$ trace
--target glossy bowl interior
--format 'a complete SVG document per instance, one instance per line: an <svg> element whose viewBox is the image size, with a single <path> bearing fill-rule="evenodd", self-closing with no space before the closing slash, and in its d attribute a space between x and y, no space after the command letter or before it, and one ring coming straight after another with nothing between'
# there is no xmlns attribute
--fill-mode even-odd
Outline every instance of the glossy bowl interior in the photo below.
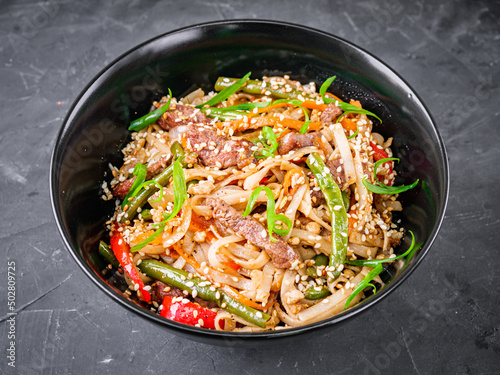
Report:
<svg viewBox="0 0 500 375"><path fill-rule="evenodd" d="M448 168L444 146L431 117L424 105L408 84L384 63L361 49L335 36L301 26L270 21L245 21L241 20L202 24L167 33L142 44L118 58L95 77L77 98L65 119L54 149L51 170L51 194L54 214L64 241L80 267L104 292L127 307L159 324L198 340L236 339L243 342L288 336L333 326L365 310L394 290L415 268L424 257L436 236L443 218L448 194ZM417 242L425 243L406 269L397 275L383 290L352 309L324 321L298 328L262 333L228 333L191 327L161 318L123 294L124 286L120 279L103 277L100 272L103 262L97 252L98 241L105 236L104 223L113 212L114 202L102 202L102 182L111 180L108 164L121 165L121 149L130 139L127 127L130 121L147 112L153 100L157 100L171 88L175 97L179 97L200 86L210 92L218 76L241 77L250 70L253 78L286 74L303 82L315 81L318 86L329 76L338 76L329 90L343 98L360 100L364 107L380 116L384 122L374 129L386 137L394 137L392 149L401 160L397 168L399 173L397 184L409 184L417 178L426 182L400 196L405 210L397 216L402 226L414 232ZM409 241L407 237L401 247L407 249Z"/></svg>

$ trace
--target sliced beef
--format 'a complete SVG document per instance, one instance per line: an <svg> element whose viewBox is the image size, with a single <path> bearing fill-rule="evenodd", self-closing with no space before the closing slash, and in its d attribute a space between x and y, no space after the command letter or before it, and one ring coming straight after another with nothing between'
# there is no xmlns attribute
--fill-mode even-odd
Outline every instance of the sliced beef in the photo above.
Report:
<svg viewBox="0 0 500 375"><path fill-rule="evenodd" d="M312 205L313 207L317 207L326 201L323 194L321 190L311 190L311 197Z"/></svg>
<svg viewBox="0 0 500 375"><path fill-rule="evenodd" d="M323 123L332 123L335 118L342 113L342 110L334 103L329 103L325 109L322 113L320 117L320 121Z"/></svg>
<svg viewBox="0 0 500 375"><path fill-rule="evenodd" d="M158 161L147 166L147 171L146 180L149 180L155 176L163 171L167 166L168 161L171 157L162 157ZM135 175L134 177L128 179L124 181L119 183L114 187L112 192L114 197L121 199L124 199L128 193L135 179Z"/></svg>
<svg viewBox="0 0 500 375"><path fill-rule="evenodd" d="M270 257L277 268L289 268L293 262L299 258L297 253L285 242L279 236L275 236L277 240L276 242L271 241L269 234L263 225L250 216L244 217L240 212L224 202L222 199L214 198L207 198L207 205L212 208L214 218L219 221L225 226L232 229L236 233L244 237L252 244L265 250Z"/></svg>
<svg viewBox="0 0 500 375"><path fill-rule="evenodd" d="M162 303L165 296L176 297L185 297L182 290L164 283L160 281L156 281L153 286L151 293L152 293L152 299L158 303L158 305Z"/></svg>
<svg viewBox="0 0 500 375"><path fill-rule="evenodd" d="M315 132L303 134L296 132L290 132L285 135L281 140L279 145L278 152L281 156L282 155L286 154L295 149L300 148L312 146L314 145L314 138L319 137L319 133Z"/></svg>
<svg viewBox="0 0 500 375"><path fill-rule="evenodd" d="M202 126L190 125L187 130L183 135L183 145L189 149L197 153L199 158L204 166L213 167L218 167L222 169L237 165L240 169L255 161L252 150L250 150L251 142L244 140L232 140L225 136L217 134L216 131Z"/></svg>
<svg viewBox="0 0 500 375"><path fill-rule="evenodd" d="M334 179L334 180L339 186L341 190L344 190L347 185L347 177L345 173L343 165L340 163L340 159L336 159L332 160L326 161L326 165L329 169Z"/></svg>
<svg viewBox="0 0 500 375"><path fill-rule="evenodd" d="M203 123L208 124L211 120L202 112L198 109L193 107L177 104L174 110L168 111L158 119L157 123L165 130L169 130L178 126L199 123Z"/></svg>

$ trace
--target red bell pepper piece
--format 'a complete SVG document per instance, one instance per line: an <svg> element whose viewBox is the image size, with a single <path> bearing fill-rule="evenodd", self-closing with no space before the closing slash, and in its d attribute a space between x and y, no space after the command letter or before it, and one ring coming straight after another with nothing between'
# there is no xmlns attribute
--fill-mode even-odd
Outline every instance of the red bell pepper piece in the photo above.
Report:
<svg viewBox="0 0 500 375"><path fill-rule="evenodd" d="M162 307L160 314L161 316L175 321L193 326L197 324L204 328L215 329L215 320L217 313L192 302L174 301L174 298L170 296L165 296L163 300ZM221 329L224 326L223 321L220 321Z"/></svg>
<svg viewBox="0 0 500 375"><path fill-rule="evenodd" d="M143 301L148 302L151 300L151 296L149 292L144 289L145 285L139 275L132 262L130 250L130 246L126 243L121 233L115 230L111 237L110 242L111 248L115 256L120 264L134 282L134 283L139 285L139 289L141 293L142 299Z"/></svg>
<svg viewBox="0 0 500 375"><path fill-rule="evenodd" d="M375 161L381 160L382 159L389 158L388 154L380 147L374 143L370 142L371 147L374 152L373 156ZM390 161L383 163L383 165L388 165L390 175L393 171L393 163ZM388 186L392 186L392 181L389 181Z"/></svg>

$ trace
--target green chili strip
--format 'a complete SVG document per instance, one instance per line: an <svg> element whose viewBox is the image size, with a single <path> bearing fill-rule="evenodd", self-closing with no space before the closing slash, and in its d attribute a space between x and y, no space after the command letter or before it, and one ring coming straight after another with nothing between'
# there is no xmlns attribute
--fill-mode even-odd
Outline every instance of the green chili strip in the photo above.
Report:
<svg viewBox="0 0 500 375"><path fill-rule="evenodd" d="M346 263L351 265L373 267L379 264L390 262L394 261L398 259L403 258L412 254L422 245L420 244L415 247L415 238L413 232L409 231L412 236L412 240L409 248L402 254L398 256L392 258L380 259L358 260L346 260Z"/></svg>
<svg viewBox="0 0 500 375"><path fill-rule="evenodd" d="M173 173L173 163L170 166L151 180L159 184L155 186L149 186L149 189L142 188L139 192L135 193L133 198L128 205L128 208L120 219L120 223L123 224L133 219L136 214L138 209L142 207L146 203L148 198L157 191L159 190L158 186L165 186L169 181ZM178 159L186 167L184 152L181 145L177 142L175 142L171 147L171 151L174 157L174 160Z"/></svg>
<svg viewBox="0 0 500 375"><path fill-rule="evenodd" d="M155 123L169 108L171 101L172 97L172 93L170 89L168 89L169 93L169 98L168 102L155 110L131 122L130 126L129 126L128 130L133 131L138 131L146 127L151 124Z"/></svg>
<svg viewBox="0 0 500 375"><path fill-rule="evenodd" d="M253 155L258 159L270 157L274 157L274 154L279 146L276 135L272 128L267 126L263 126L261 135L263 139L256 142L260 143L264 146L259 155L256 150Z"/></svg>
<svg viewBox="0 0 500 375"><path fill-rule="evenodd" d="M231 85L225 88L216 95L210 99L206 102L196 106L196 108L202 108L206 106L212 106L216 104L225 100L241 88L251 75L251 72L248 72L244 77L235 82Z"/></svg>
<svg viewBox="0 0 500 375"><path fill-rule="evenodd" d="M303 102L299 100L289 99L280 99L282 100L277 100L273 102L273 104L284 103L286 103L294 105L300 108L303 112L305 117L305 121L299 131L301 134L305 134L307 132L310 121L310 119L307 111L303 106Z"/></svg>
<svg viewBox="0 0 500 375"><path fill-rule="evenodd" d="M99 253L114 267L119 269L120 265L111 249L108 246L105 242L101 241L100 240L99 247Z"/></svg>
<svg viewBox="0 0 500 375"><path fill-rule="evenodd" d="M374 169L374 174L376 180L381 186L372 184L366 181L366 175L363 179L362 182L367 189L372 192L378 194L398 194L406 191L412 189L418 185L419 179L410 185L393 186L389 186L382 184L379 180L377 176L377 170L380 165L389 161L396 161L400 162L398 158L385 158L379 160L375 162Z"/></svg>
<svg viewBox="0 0 500 375"><path fill-rule="evenodd" d="M344 264L346 260L348 228L347 214L343 199L342 193L339 187L328 170L324 162L318 154L312 152L305 161L316 178L319 186L324 195L331 214L332 226L332 248L330 256L330 267L334 267L331 278L335 279L339 277L341 272L340 266Z"/></svg>
<svg viewBox="0 0 500 375"><path fill-rule="evenodd" d="M275 209L275 203L274 196L272 191L269 187L259 186L254 190L250 196L245 212L242 216L244 217L248 216L251 212L254 206L261 191L265 191L267 198L267 226L271 241L276 242L277 240L273 236L273 232L279 235L287 235L290 231L292 226L292 222L289 218L282 214L276 214ZM281 229L276 227L276 221L280 221L286 225L288 229Z"/></svg>
<svg viewBox="0 0 500 375"><path fill-rule="evenodd" d="M363 291L366 287L371 286L375 288L373 284L369 283L384 270L382 264L377 264L361 281L354 289L344 305L344 310L347 309L347 308L350 303L356 296L358 294Z"/></svg>
<svg viewBox="0 0 500 375"><path fill-rule="evenodd" d="M146 275L154 279L159 280L167 284L186 291L192 295L196 291L196 296L206 301L214 302L220 307L229 312L242 318L247 321L260 327L265 328L266 322L270 319L269 315L245 305L230 296L223 291L215 288L205 281L200 278L196 277L189 278L189 273L183 270L180 270L162 262L155 260L148 259L142 261L138 267Z"/></svg>
<svg viewBox="0 0 500 375"><path fill-rule="evenodd" d="M351 139L357 136L359 132L359 128L357 125L356 129L355 133L354 133L351 135L346 137L347 139Z"/></svg>
<svg viewBox="0 0 500 375"><path fill-rule="evenodd" d="M382 124L382 120L378 116L371 112L348 103L339 101L332 98L326 97L326 92L334 80L335 80L336 76L328 78L321 86L319 92L322 97L325 104L328 104L334 102L345 113L336 120L338 121L345 114L350 113L370 115L378 119Z"/></svg>
<svg viewBox="0 0 500 375"><path fill-rule="evenodd" d="M132 252L136 252L140 250L149 243L159 236L163 231L168 221L175 217L180 211L187 197L186 184L185 180L184 171L182 167L179 158L173 164L173 182L174 202L174 206L171 214L167 217L160 223L156 223L160 226L154 233L143 241L138 244L134 246L129 250Z"/></svg>
<svg viewBox="0 0 500 375"><path fill-rule="evenodd" d="M129 190L122 203L122 208L123 210L125 206L133 196L134 191L145 181L147 173L147 169L145 165L138 163L134 168L133 173L136 177Z"/></svg>

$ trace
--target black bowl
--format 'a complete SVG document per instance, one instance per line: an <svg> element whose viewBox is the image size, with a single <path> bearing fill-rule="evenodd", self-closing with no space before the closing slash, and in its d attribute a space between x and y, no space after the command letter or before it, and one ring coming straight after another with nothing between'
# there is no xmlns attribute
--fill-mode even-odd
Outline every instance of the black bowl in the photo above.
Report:
<svg viewBox="0 0 500 375"><path fill-rule="evenodd" d="M435 239L444 216L448 193L448 166L444 146L431 116L419 97L403 79L385 64L362 49L333 35L301 26L273 21L236 20L202 24L167 33L141 44L115 60L95 77L77 98L65 119L54 149L51 168L51 194L54 214L63 239L79 266L106 294L151 321L185 334L190 338L218 343L237 338L236 344L309 332L334 326L364 311L386 296L405 280L422 260ZM250 70L254 77L289 74L292 79L320 84L329 76L338 76L330 90L342 98L360 100L365 108L379 115L384 122L375 129L383 135L394 137L393 152L400 158L398 184L409 184L417 178L426 182L400 196L405 209L399 217L402 226L412 231L423 245L406 269L396 275L383 290L352 309L326 320L300 328L260 333L229 333L195 328L164 319L140 306L139 302L125 296L123 285L119 279L101 275L103 263L97 252L98 242L105 234L105 222L113 212L114 202L101 201L102 182L110 179L108 164L121 165L121 148L131 139L127 130L129 122L148 111L152 101L166 94L169 86L178 97L199 86L210 91L219 75L240 77ZM406 238L401 248L407 248L410 239Z"/></svg>

